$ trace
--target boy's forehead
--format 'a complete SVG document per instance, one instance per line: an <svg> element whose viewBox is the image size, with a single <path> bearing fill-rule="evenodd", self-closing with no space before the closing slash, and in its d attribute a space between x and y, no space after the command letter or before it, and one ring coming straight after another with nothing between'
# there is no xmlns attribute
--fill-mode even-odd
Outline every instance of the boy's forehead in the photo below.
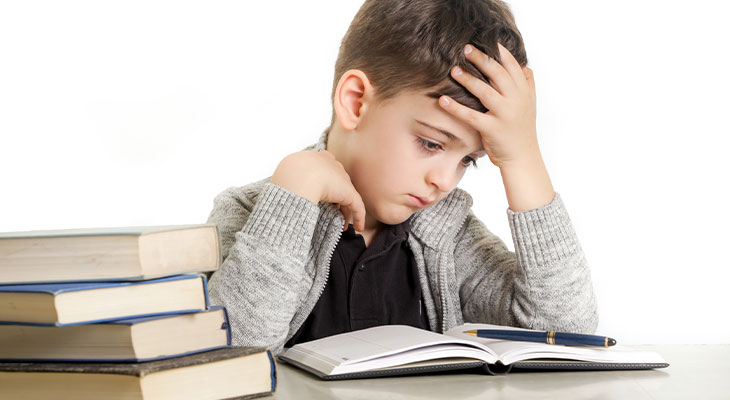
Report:
<svg viewBox="0 0 730 400"><path fill-rule="evenodd" d="M440 134L452 141L462 142L467 147L477 153L484 153L479 133L463 121L453 116L441 108L438 104L438 99L428 95L432 90L425 90L417 92L407 92L399 94L393 100L391 105L396 108L402 117L408 119L408 123L417 126L433 131L440 131Z"/></svg>

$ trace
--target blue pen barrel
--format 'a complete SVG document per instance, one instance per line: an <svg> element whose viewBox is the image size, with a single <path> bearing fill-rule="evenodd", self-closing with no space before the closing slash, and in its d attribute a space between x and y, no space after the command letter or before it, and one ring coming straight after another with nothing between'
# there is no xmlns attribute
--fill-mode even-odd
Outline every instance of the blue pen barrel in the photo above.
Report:
<svg viewBox="0 0 730 400"><path fill-rule="evenodd" d="M554 332L554 344L566 345L583 346L607 346L608 344L605 337L573 333Z"/></svg>
<svg viewBox="0 0 730 400"><path fill-rule="evenodd" d="M553 332L542 332L511 330L477 330L477 337L495 339L534 342L552 344L578 346L598 346L602 347L614 345L617 342L613 339L602 336L575 333Z"/></svg>

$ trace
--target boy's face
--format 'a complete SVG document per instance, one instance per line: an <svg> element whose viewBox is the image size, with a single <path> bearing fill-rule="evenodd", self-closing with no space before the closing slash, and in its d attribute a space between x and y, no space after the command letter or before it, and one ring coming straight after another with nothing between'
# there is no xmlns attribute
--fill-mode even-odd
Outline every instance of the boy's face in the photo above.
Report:
<svg viewBox="0 0 730 400"><path fill-rule="evenodd" d="M362 197L368 217L386 224L398 224L406 220L416 211L434 205L445 197L454 189L474 160L485 155L479 133L450 115L437 104L437 99L430 98L423 93L404 93L384 103L371 103L362 116L356 130L350 133L348 172L355 188ZM455 138L448 137L428 125L451 133Z"/></svg>

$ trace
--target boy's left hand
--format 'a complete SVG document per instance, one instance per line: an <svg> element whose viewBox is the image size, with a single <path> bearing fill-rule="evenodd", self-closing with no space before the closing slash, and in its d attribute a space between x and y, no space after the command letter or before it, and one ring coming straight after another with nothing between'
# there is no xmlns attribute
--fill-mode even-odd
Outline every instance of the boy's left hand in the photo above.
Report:
<svg viewBox="0 0 730 400"><path fill-rule="evenodd" d="M491 162L500 168L515 166L531 162L541 157L538 145L536 130L536 98L533 71L527 67L521 67L511 53L502 45L498 44L502 65L472 45L467 45L464 52L468 60L490 79L491 85L457 67L452 68L451 76L481 101L488 111L484 113L477 111L458 103L448 96L441 96L439 103L446 111L463 121L480 133L483 146ZM466 49L472 49L468 54Z"/></svg>

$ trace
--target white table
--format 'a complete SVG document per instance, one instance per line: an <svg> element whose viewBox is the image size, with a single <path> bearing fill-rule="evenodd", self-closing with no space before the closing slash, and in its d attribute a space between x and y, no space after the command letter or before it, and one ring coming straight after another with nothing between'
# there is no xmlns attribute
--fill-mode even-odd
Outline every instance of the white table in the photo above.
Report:
<svg viewBox="0 0 730 400"><path fill-rule="evenodd" d="M730 345L644 345L631 347L659 352L670 364L668 368L638 371L531 372L513 373L501 376L469 374L429 375L324 382L305 372L284 363L278 363L278 383L274 399L460 399L618 399L625 400L654 399L730 399Z"/></svg>

